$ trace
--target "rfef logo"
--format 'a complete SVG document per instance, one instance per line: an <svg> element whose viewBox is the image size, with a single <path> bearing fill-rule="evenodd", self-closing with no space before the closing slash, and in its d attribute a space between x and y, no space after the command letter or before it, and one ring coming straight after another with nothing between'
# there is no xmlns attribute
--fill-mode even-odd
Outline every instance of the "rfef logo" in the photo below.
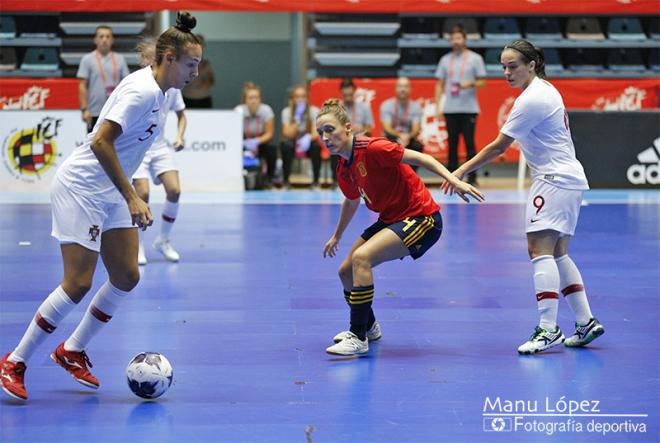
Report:
<svg viewBox="0 0 660 443"><path fill-rule="evenodd" d="M653 146L649 147L641 152L637 156L638 164L634 164L629 167L627 171L627 178L630 183L637 185L645 185L647 184L656 185L660 184L660 137L654 140Z"/></svg>
<svg viewBox="0 0 660 443"><path fill-rule="evenodd" d="M3 145L3 158L6 166L15 178L20 179L38 178L55 164L57 157L59 156L55 139L58 134L62 120L46 117L34 127L30 128L16 129L7 136Z"/></svg>

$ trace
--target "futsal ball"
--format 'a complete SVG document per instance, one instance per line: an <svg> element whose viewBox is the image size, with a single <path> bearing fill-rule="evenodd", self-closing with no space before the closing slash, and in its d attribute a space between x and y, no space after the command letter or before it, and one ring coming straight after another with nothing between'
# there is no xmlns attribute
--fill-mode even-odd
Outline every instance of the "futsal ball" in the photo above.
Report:
<svg viewBox="0 0 660 443"><path fill-rule="evenodd" d="M173 377L173 370L168 360L162 354L151 352L142 352L134 357L127 366L126 371L127 380L129 387L134 394L140 397L148 399L153 399L159 397L165 393L172 383Z"/></svg>

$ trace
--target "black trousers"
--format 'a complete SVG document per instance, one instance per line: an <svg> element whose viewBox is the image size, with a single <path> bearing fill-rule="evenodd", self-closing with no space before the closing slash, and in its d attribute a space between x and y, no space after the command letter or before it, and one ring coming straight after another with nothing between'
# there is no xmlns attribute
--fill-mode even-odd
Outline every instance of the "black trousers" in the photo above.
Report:
<svg viewBox="0 0 660 443"><path fill-rule="evenodd" d="M459 137L462 133L466 147L468 161L476 154L474 137L475 131L477 114L469 113L446 113L445 118L448 136L448 169L452 172L458 168L458 149ZM476 172L471 172L468 177L468 180L473 181L476 179Z"/></svg>
<svg viewBox="0 0 660 443"><path fill-rule="evenodd" d="M277 151L276 146L271 143L267 143L259 145L258 150L258 157L263 161L265 161L266 167L266 174L269 184L272 183L274 176L276 167L277 155Z"/></svg>
<svg viewBox="0 0 660 443"><path fill-rule="evenodd" d="M280 147L283 166L283 180L285 184L289 183L289 179L291 171L291 167L295 156L295 141L291 140L283 140ZM312 161L313 181L314 185L319 183L321 166L321 146L316 141L312 141L306 155Z"/></svg>

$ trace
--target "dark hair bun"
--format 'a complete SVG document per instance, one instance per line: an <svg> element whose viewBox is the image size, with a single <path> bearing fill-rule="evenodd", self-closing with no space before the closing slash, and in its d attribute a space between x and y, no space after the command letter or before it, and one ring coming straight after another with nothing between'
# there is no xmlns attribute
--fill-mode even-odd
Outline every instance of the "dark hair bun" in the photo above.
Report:
<svg viewBox="0 0 660 443"><path fill-rule="evenodd" d="M195 28L196 24L196 18L186 11L178 11L177 15L175 28L183 32L191 32L191 30Z"/></svg>

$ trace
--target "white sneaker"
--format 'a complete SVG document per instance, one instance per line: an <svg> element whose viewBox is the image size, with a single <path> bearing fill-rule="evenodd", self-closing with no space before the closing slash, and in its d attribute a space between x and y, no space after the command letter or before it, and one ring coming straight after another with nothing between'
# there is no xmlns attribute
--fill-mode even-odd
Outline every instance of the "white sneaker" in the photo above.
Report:
<svg viewBox="0 0 660 443"><path fill-rule="evenodd" d="M345 338L342 341L327 348L326 352L330 354L343 355L347 355L364 354L368 352L368 340L361 341L354 333L348 331Z"/></svg>
<svg viewBox="0 0 660 443"><path fill-rule="evenodd" d="M581 326L576 323L576 330L572 336L565 340L564 345L570 347L576 347L583 346L591 342L600 336L604 334L605 331L603 325L595 318L591 318L589 322L585 325Z"/></svg>
<svg viewBox="0 0 660 443"><path fill-rule="evenodd" d="M164 240L159 237L153 242L153 247L163 254L164 257L169 261L178 262L180 258L179 254L174 250L170 243L169 239Z"/></svg>
<svg viewBox="0 0 660 443"><path fill-rule="evenodd" d="M138 255L138 265L142 266L147 264L147 259L145 253L144 247L142 242L140 240L139 244Z"/></svg>
<svg viewBox="0 0 660 443"><path fill-rule="evenodd" d="M378 322L375 322L369 330L366 336L369 342L378 341L382 336L381 330ZM344 331L337 334L333 339L334 343L338 343L346 338L350 331Z"/></svg>
<svg viewBox="0 0 660 443"><path fill-rule="evenodd" d="M518 349L518 353L523 354L532 354L543 351L560 344L564 342L564 336L558 326L554 331L549 331L537 326L534 332L528 341L521 345Z"/></svg>

